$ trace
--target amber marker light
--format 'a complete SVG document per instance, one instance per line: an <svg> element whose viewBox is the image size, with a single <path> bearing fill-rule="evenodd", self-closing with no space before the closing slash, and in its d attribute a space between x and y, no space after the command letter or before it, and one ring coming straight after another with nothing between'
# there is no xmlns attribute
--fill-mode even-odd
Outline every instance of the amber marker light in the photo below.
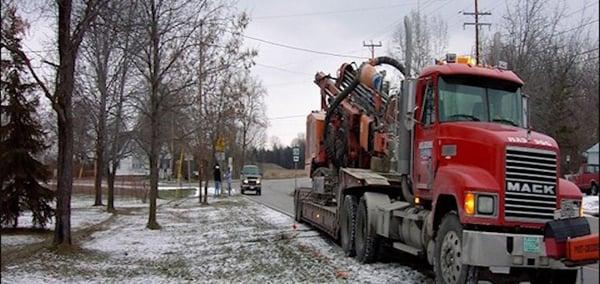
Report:
<svg viewBox="0 0 600 284"><path fill-rule="evenodd" d="M467 215L474 215L475 211L475 194L472 192L467 192L465 193L464 204L464 210Z"/></svg>

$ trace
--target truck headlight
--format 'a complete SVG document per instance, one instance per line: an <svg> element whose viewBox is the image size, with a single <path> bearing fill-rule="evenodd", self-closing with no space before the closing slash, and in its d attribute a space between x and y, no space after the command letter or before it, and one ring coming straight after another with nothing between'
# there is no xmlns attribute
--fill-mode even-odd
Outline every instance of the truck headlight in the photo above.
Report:
<svg viewBox="0 0 600 284"><path fill-rule="evenodd" d="M257 184L260 184L261 182L260 178L259 180L258 178L256 181Z"/></svg>
<svg viewBox="0 0 600 284"><path fill-rule="evenodd" d="M563 219L574 218L583 216L581 201L576 199L562 199L561 201L560 212L560 218Z"/></svg>
<svg viewBox="0 0 600 284"><path fill-rule="evenodd" d="M494 213L495 208L495 203L494 196L481 194L477 196L477 213L487 215L493 215Z"/></svg>
<svg viewBox="0 0 600 284"><path fill-rule="evenodd" d="M244 179L243 182L245 184L249 183L248 182L248 179Z"/></svg>
<svg viewBox="0 0 600 284"><path fill-rule="evenodd" d="M483 193L473 192L465 192L464 203L463 207L465 214L470 215L495 215L495 209L496 199L494 195L487 194Z"/></svg>

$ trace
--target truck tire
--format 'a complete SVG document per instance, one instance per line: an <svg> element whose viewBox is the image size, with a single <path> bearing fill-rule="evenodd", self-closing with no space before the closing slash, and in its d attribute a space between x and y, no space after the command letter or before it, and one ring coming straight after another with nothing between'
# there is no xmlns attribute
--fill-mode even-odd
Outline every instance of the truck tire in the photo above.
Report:
<svg viewBox="0 0 600 284"><path fill-rule="evenodd" d="M302 206L301 206L299 198L299 192L297 189L294 194L294 216L295 214L294 218L297 223L301 223Z"/></svg>
<svg viewBox="0 0 600 284"><path fill-rule="evenodd" d="M370 230L368 224L368 210L365 198L362 196L358 205L356 219L355 242L355 247L357 260L362 263L371 263L375 261L377 256L378 248L378 239L376 233Z"/></svg>
<svg viewBox="0 0 600 284"><path fill-rule="evenodd" d="M467 279L475 270L475 268L461 263L462 249L462 226L456 212L452 210L443 217L436 237L434 255L434 271L436 283L444 284L467 283Z"/></svg>
<svg viewBox="0 0 600 284"><path fill-rule="evenodd" d="M598 186L596 184L592 184L590 191L590 194L593 196L598 195Z"/></svg>
<svg viewBox="0 0 600 284"><path fill-rule="evenodd" d="M356 215L358 204L358 200L356 196L352 195L346 195L344 199L343 207L341 211L340 218L340 242L346 256L352 257L356 255L355 246L356 219Z"/></svg>

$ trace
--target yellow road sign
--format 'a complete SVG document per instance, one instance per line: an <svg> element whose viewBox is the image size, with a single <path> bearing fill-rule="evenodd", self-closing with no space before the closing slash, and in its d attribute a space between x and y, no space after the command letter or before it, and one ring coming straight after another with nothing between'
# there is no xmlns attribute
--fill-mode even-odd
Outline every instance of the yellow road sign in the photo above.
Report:
<svg viewBox="0 0 600 284"><path fill-rule="evenodd" d="M225 139L221 137L219 138L218 138L215 144L215 150L218 152L224 152L226 144L225 143Z"/></svg>

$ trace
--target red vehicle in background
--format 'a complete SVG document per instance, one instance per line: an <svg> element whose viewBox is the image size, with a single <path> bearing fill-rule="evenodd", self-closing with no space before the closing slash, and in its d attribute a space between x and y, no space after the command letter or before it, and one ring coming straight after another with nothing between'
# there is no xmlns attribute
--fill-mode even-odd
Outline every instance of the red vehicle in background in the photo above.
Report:
<svg viewBox="0 0 600 284"><path fill-rule="evenodd" d="M594 195L598 195L598 191L600 176L600 165L596 164L582 164L577 174L571 175L568 179L577 185L583 193Z"/></svg>

